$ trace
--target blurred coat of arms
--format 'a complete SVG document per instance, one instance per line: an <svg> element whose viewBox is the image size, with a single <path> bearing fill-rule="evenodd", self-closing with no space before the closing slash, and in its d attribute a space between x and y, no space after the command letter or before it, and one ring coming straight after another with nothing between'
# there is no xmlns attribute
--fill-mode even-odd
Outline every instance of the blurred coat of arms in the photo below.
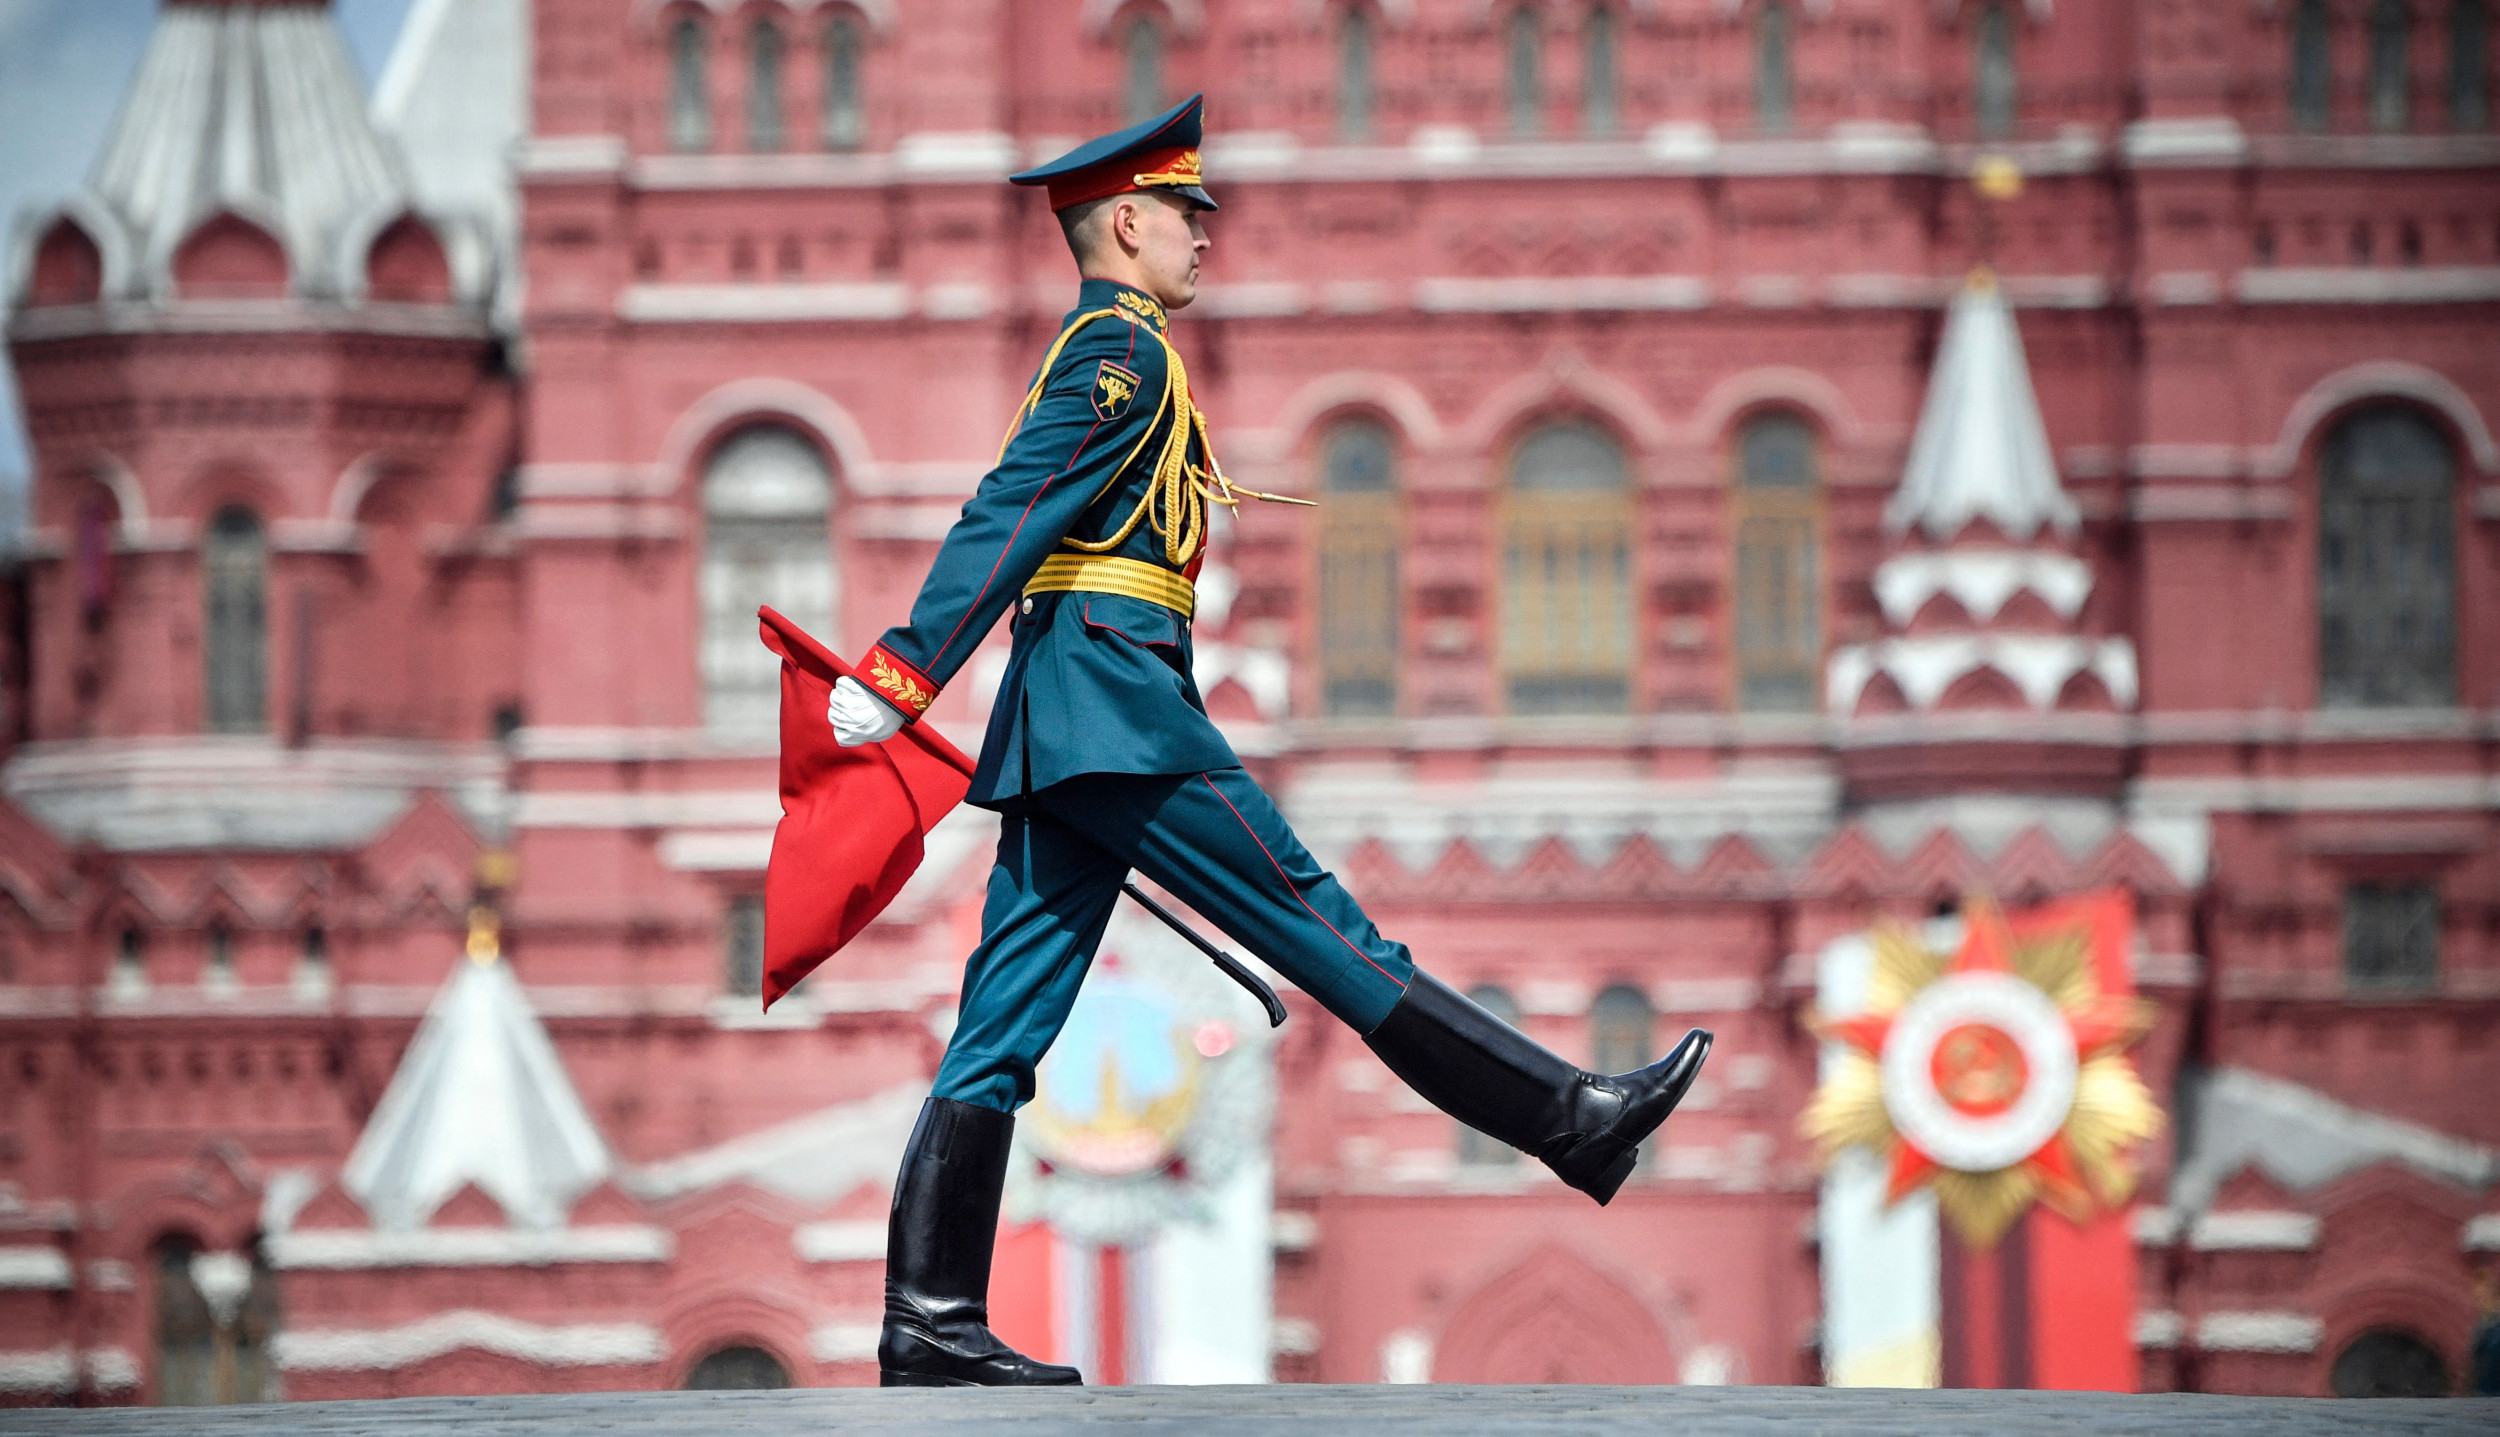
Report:
<svg viewBox="0 0 2500 1437"><path fill-rule="evenodd" d="M1887 1202L1932 1186L1942 1215L1970 1246L1989 1248L2036 1199L2078 1222L2128 1201L2138 1176L2136 1146L2159 1131L2162 1113L2125 1052L2151 1024L2152 1005L2134 996L2129 966L2133 935L2131 906L2124 894L2100 894L2007 916L1984 898L1965 902L1960 945L1952 954L1933 951L1906 927L1880 926L1869 935L1876 961L1864 1011L1817 1027L1844 1048L1805 1113L1801 1125L1829 1159L1851 1145L1869 1148L1888 1162Z"/></svg>
<svg viewBox="0 0 2500 1437"><path fill-rule="evenodd" d="M1006 1208L1015 1221L1045 1220L1070 1240L1097 1245L1135 1244L1172 1222L1203 1219L1212 1194L1268 1146L1274 1099L1270 1029L1236 986L1168 931L1124 909L1115 916L1065 1027L1037 1072L1035 1097L1022 1112Z"/></svg>

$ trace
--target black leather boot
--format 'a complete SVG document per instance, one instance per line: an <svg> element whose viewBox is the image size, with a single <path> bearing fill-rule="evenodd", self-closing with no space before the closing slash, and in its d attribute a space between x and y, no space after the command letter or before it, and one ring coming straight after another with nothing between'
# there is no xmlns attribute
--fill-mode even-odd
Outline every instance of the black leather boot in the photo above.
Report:
<svg viewBox="0 0 2500 1437"><path fill-rule="evenodd" d="M1668 1056L1633 1073L1611 1076L1585 1073L1420 969L1395 1008L1365 1041L1386 1065L1419 1094L1456 1119L1542 1160L1570 1186L1606 1205L1633 1169L1639 1144L1663 1123L1697 1076L1714 1037L1708 1030L1692 1029Z"/></svg>
<svg viewBox="0 0 2500 1437"><path fill-rule="evenodd" d="M1003 1184L1014 1120L1011 1114L932 1096L924 1105L901 1164L890 1213L884 1323L878 1350L882 1386L1079 1385L1078 1370L1031 1360L1000 1341L988 1328L986 1301Z"/></svg>

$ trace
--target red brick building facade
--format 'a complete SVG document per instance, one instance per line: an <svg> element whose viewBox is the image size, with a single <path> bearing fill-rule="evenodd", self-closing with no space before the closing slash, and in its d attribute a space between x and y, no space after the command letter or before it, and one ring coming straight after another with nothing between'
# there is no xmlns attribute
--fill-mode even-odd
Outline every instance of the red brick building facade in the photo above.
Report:
<svg viewBox="0 0 2500 1437"><path fill-rule="evenodd" d="M2500 164L2483 0L1987 0L793 0L423 0L368 107L314 3L173 3L86 194L23 228L10 256L10 338L37 460L32 521L10 583L0 891L0 1383L15 1400L149 1401L870 1378L885 1190L975 925L986 838L967 818L888 918L766 1020L752 1011L758 902L774 806L772 675L750 615L768 601L853 653L902 612L1073 291L1056 225L1004 172L1196 89L1208 92L1216 249L1176 337L1236 478L1324 503L1245 513L1222 539L1201 622L1201 681L1244 756L1391 934L1567 1055L1626 1062L1701 1023L1720 1035L1707 1082L1609 1209L1455 1136L1304 1000L1275 1053L1273 1375L1284 1380L1820 1381L1815 1166L1795 1121L1815 1078L1814 956L1836 939L1984 888L2014 900L2124 885L2142 915L2138 983L2164 1013L2139 1059L2172 1115L2138 1213L2145 1387L2294 1393L2461 1380L2500 1204L2500 670ZM596 1161L482 1160L446 1198L342 1176L467 932L484 853L519 1021L561 1059L550 1122L589 1124ZM1921 451L1947 303L1984 264L2014 323L2045 441ZM988 702L979 660L933 714L969 742Z"/></svg>

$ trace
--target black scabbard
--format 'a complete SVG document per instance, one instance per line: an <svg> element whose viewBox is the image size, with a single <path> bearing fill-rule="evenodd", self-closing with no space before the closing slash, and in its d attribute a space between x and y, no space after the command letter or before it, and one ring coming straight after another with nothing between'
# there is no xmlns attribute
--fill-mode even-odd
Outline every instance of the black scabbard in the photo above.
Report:
<svg viewBox="0 0 2500 1437"><path fill-rule="evenodd" d="M1238 959L1215 946L1186 923L1141 890L1134 882L1124 881L1121 888L1132 899L1209 958L1221 971L1252 994L1263 1005L1272 1028L1280 1026L1286 1021L1287 1011L1274 989Z"/></svg>

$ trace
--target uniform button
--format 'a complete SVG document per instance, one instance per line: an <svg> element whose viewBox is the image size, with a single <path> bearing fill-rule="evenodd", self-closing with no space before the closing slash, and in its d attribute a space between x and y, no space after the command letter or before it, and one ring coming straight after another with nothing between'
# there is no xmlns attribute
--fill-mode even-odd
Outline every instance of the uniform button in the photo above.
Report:
<svg viewBox="0 0 2500 1437"><path fill-rule="evenodd" d="M1022 600L1021 607L1021 612L1025 615L1030 615L1033 611L1034 606L1033 601L1030 597L1026 597Z"/></svg>

